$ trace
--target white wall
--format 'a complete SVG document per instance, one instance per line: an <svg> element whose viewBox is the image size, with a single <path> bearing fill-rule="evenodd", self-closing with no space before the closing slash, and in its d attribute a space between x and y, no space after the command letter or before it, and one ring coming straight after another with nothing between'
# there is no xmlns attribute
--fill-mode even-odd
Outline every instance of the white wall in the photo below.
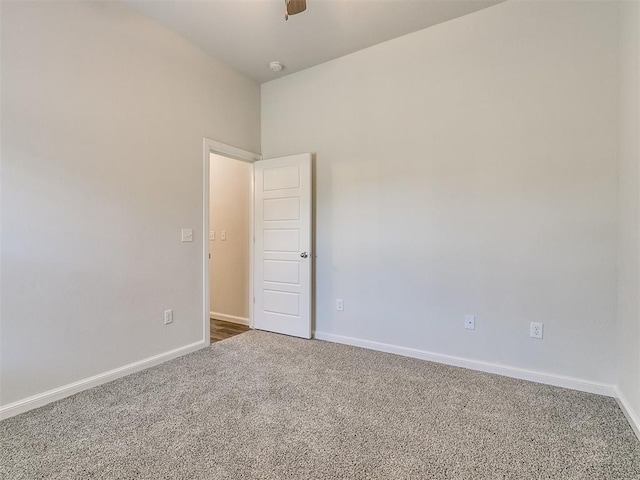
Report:
<svg viewBox="0 0 640 480"><path fill-rule="evenodd" d="M316 331L604 383L615 384L617 159L617 6L599 2L507 2L262 85L262 152L265 158L307 151L317 153L317 284ZM545 322L544 341L528 338L529 321ZM463 330L464 314L476 314L476 331ZM335 298L344 298L344 312L334 311Z"/></svg>
<svg viewBox="0 0 640 480"><path fill-rule="evenodd" d="M260 150L259 86L212 58L163 27L116 2L2 2L2 181L1 404L6 404L203 339L202 292L203 136L251 151ZM180 243L180 229L194 228L194 243ZM162 311L174 308L174 325L163 326Z"/></svg>
<svg viewBox="0 0 640 480"><path fill-rule="evenodd" d="M629 411L635 416L636 427L640 430L640 217L640 22L640 3L628 1L620 4L620 64L619 169L619 225L618 332L618 390Z"/></svg>
<svg viewBox="0 0 640 480"><path fill-rule="evenodd" d="M224 320L228 316L238 317L248 322L249 312L249 241L250 211L253 164L213 154L212 153L210 175L210 230L215 231L215 239L210 241L210 298L211 312L224 315L218 317ZM222 231L226 231L226 240L222 240Z"/></svg>

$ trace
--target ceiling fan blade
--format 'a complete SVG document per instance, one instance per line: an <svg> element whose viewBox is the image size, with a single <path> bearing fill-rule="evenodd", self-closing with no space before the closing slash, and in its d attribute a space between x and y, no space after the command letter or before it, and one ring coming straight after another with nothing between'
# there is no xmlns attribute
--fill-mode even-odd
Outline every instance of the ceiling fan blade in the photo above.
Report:
<svg viewBox="0 0 640 480"><path fill-rule="evenodd" d="M294 15L302 12L306 10L306 0L285 0L286 7L285 12L285 19L288 19L288 15Z"/></svg>

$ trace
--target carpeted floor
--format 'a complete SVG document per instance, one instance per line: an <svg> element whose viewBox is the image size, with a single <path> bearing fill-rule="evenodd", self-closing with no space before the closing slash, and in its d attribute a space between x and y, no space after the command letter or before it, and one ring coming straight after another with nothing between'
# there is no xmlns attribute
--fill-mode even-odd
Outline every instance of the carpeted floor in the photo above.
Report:
<svg viewBox="0 0 640 480"><path fill-rule="evenodd" d="M349 479L640 479L640 444L613 399L387 354L318 341L307 341L253 330L184 357L76 395L0 423L0 478L9 479Z"/></svg>

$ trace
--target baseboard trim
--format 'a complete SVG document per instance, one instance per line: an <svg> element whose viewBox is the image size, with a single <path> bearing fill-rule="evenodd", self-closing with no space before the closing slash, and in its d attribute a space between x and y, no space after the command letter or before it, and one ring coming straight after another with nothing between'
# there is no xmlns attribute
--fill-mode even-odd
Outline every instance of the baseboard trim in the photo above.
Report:
<svg viewBox="0 0 640 480"><path fill-rule="evenodd" d="M210 314L210 318L243 325L248 326L250 325L249 319L244 317L235 316L211 311Z"/></svg>
<svg viewBox="0 0 640 480"><path fill-rule="evenodd" d="M202 341L197 342L150 357L112 370L35 395L0 407L0 420L5 419L61 399L82 391L114 380L119 378L165 362L208 346L208 342Z"/></svg>
<svg viewBox="0 0 640 480"><path fill-rule="evenodd" d="M614 386L571 377L545 373L506 366L464 358L382 343L316 331L313 337L317 339L375 350L450 365L529 381L612 397L616 397L616 391Z"/></svg>
<svg viewBox="0 0 640 480"><path fill-rule="evenodd" d="M624 395L623 396L617 387L616 390L616 400L620 408L624 414L637 437L640 441L640 417L636 414Z"/></svg>

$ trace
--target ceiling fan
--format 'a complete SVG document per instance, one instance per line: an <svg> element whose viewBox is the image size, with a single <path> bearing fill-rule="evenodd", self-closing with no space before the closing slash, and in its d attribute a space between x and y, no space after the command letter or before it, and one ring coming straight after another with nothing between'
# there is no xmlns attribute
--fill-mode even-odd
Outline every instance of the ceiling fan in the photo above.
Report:
<svg viewBox="0 0 640 480"><path fill-rule="evenodd" d="M294 15L302 12L306 10L306 0L285 0L285 20L288 20L289 15Z"/></svg>

